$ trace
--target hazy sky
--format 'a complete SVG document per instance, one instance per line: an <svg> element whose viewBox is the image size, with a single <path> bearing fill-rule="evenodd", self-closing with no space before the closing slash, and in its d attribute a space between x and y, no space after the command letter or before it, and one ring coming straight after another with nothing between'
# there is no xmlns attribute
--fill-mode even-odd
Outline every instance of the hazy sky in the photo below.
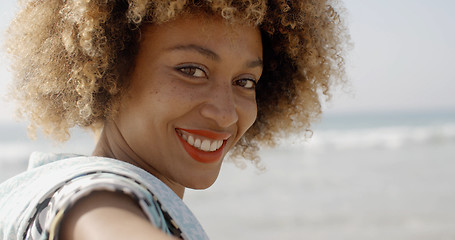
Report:
<svg viewBox="0 0 455 240"><path fill-rule="evenodd" d="M333 110L344 111L427 109L440 108L455 110L455 45L455 16L453 12L455 8L455 1L449 0L401 0L397 1L391 0L374 1L370 0L346 0L345 5L349 12L348 19L355 48L350 56L349 71L355 98L345 98L332 102Z"/></svg>
<svg viewBox="0 0 455 240"><path fill-rule="evenodd" d="M451 109L455 111L455 13L455 0L401 0L397 1L391 0L345 0L345 6L348 11L347 19L351 34L354 47L347 59L348 72L350 80L349 94L339 91L328 107L328 112L388 111L392 110L443 109ZM15 10L15 0L1 0L0 5L0 31L4 31ZM0 94L4 95L10 76L7 70L8 62L1 53L0 58ZM0 106L3 111L0 120L8 120L12 118L12 106L0 100Z"/></svg>

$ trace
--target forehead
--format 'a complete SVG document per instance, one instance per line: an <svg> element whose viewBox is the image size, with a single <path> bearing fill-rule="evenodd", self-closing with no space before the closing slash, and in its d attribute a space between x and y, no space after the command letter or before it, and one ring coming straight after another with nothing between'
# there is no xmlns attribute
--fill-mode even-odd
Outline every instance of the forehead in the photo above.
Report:
<svg viewBox="0 0 455 240"><path fill-rule="evenodd" d="M236 23L229 23L219 17L211 16L197 16L194 14L185 14L165 23L157 24L151 24L145 25L142 29L142 37L141 45L148 45L157 48L165 48L181 44L195 44L219 51L232 51L246 54L250 54L262 57L262 48L261 35L258 27L249 26Z"/></svg>

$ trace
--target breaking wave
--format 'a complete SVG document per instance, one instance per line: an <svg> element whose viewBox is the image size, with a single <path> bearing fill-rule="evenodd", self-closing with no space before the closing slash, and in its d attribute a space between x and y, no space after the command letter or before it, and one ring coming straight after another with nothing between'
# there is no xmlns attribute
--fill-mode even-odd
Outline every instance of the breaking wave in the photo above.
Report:
<svg viewBox="0 0 455 240"><path fill-rule="evenodd" d="M296 144L295 143L299 141L294 141L294 146L299 146L303 145L309 148L351 149L358 148L374 148L395 149L412 145L441 144L454 144L455 149L455 123L446 123L448 124L420 126L406 126L384 127L357 129L339 129L315 130L312 138Z"/></svg>

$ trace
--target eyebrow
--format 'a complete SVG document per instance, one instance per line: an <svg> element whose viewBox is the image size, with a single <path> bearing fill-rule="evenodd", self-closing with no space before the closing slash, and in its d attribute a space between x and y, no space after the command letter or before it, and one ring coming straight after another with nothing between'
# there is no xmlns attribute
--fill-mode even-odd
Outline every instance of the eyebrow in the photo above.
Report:
<svg viewBox="0 0 455 240"><path fill-rule="evenodd" d="M263 60L258 57L256 60L251 61L246 64L248 68L263 67Z"/></svg>
<svg viewBox="0 0 455 240"><path fill-rule="evenodd" d="M172 51L178 50L189 51L194 51L199 53L211 59L216 61L220 61L220 56L211 50L201 46L194 44L190 44L186 45L179 45L168 48L167 50ZM249 68L263 67L263 61L259 56L256 60L250 61L245 64Z"/></svg>
<svg viewBox="0 0 455 240"><path fill-rule="evenodd" d="M187 45L178 45L170 48L167 50L173 51L178 50L191 51L195 51L213 60L218 61L220 60L220 56L211 50L198 45L193 44L189 44Z"/></svg>

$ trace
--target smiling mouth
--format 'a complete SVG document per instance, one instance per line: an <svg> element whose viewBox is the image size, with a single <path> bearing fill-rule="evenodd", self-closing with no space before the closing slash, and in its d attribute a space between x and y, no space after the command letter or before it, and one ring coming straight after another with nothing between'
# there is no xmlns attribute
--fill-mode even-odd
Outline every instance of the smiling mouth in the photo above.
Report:
<svg viewBox="0 0 455 240"><path fill-rule="evenodd" d="M176 128L176 133L186 152L195 160L199 162L206 163L210 163L217 162L221 158L223 154L223 150L230 135L225 133L216 133L211 131L201 130L196 130L180 129Z"/></svg>

